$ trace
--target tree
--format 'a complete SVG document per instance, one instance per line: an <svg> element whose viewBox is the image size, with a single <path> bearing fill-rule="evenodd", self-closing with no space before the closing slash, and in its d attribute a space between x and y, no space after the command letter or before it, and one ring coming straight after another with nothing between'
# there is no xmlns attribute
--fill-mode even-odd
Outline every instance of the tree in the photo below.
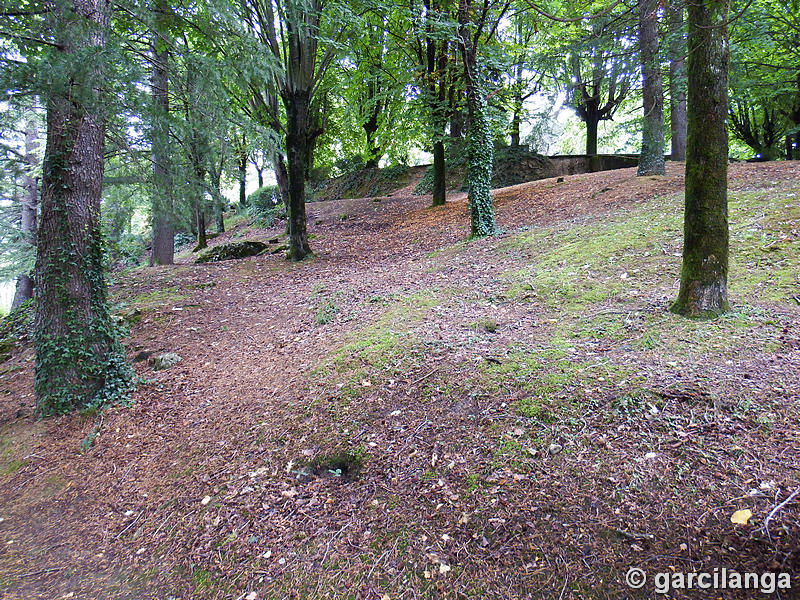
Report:
<svg viewBox="0 0 800 600"><path fill-rule="evenodd" d="M132 372L126 362L108 307L100 224L100 204L104 165L104 118L101 93L105 79L103 56L109 11L108 0L73 0L69 3L57 3L51 13L54 41L47 53L58 79L46 95L47 133L41 196L41 216L36 259L35 382L38 411L43 416L104 405L130 390Z"/></svg>
<svg viewBox="0 0 800 600"><path fill-rule="evenodd" d="M454 61L452 54L457 31L457 24L452 13L455 7L453 0L422 0L421 4L416 2L411 2L410 17L414 53L417 63L417 70L422 100L429 115L432 142L433 168L432 206L444 205L446 197L446 171L444 137L449 116L448 92L453 87Z"/></svg>
<svg viewBox="0 0 800 600"><path fill-rule="evenodd" d="M611 119L630 91L635 73L630 64L631 58L621 17L612 13L594 16L585 30L578 25L577 38L560 51L564 54L560 73L556 74L567 94L566 104L572 108L587 126L586 155L597 155L598 124L602 121Z"/></svg>
<svg viewBox="0 0 800 600"><path fill-rule="evenodd" d="M463 60L465 89L468 112L468 131L467 170L468 196L470 208L472 237L482 237L495 234L497 230L491 194L491 176L494 154L494 137L488 120L486 100L478 64L478 43L485 27L490 24L490 11L493 6L491 2L486 2L479 8L473 6L471 0L459 0L458 11L459 33L459 43ZM502 18L505 8L498 13L496 23Z"/></svg>
<svg viewBox="0 0 800 600"><path fill-rule="evenodd" d="M667 13L669 31L668 37L669 73L671 147L670 159L674 161L685 161L686 147L686 99L685 62L686 46L684 34L684 4L679 0L668 0Z"/></svg>
<svg viewBox="0 0 800 600"><path fill-rule="evenodd" d="M338 40L348 31L346 7L335 0L245 0L240 6L244 20L256 45L264 55L265 61L260 70L268 75L262 78L243 73L244 86L251 94L250 113L260 125L269 127L284 139L286 152L285 183L281 152L276 149L274 161L278 183L286 188L289 237L288 259L299 262L312 254L307 240L305 182L307 168L311 164L315 140L323 131L315 125L315 113L313 104L325 91L321 86L326 72L339 51ZM279 112L278 100L283 107L283 116Z"/></svg>
<svg viewBox="0 0 800 600"><path fill-rule="evenodd" d="M34 175L34 171L37 166L38 160L35 152L38 146L38 123L32 115L26 120L25 131L25 161L27 168L22 178L23 196L21 201L20 220L20 231L25 242L31 246L36 246L37 215L39 191L38 178ZM23 272L17 278L15 293L12 303L12 308L16 308L25 301L33 298L34 288L34 281L31 273Z"/></svg>
<svg viewBox="0 0 800 600"><path fill-rule="evenodd" d="M728 0L704 0L688 4L688 106L683 260L679 296L670 310L688 316L705 316L718 314L728 310L727 278L729 233L728 228L727 193L728 138L727 119L728 50L727 37Z"/></svg>
<svg viewBox="0 0 800 600"><path fill-rule="evenodd" d="M665 175L664 152L664 134L663 101L659 55L658 22L657 14L658 6L657 0L639 0L639 45L643 79L643 101L642 144L637 175Z"/></svg>
<svg viewBox="0 0 800 600"><path fill-rule="evenodd" d="M150 266L174 264L174 237L175 233L174 214L174 198L172 186L172 175L169 122L170 105L169 98L169 56L171 41L168 36L169 17L171 12L166 0L154 0L154 25L153 29L151 91L153 106L151 145L153 165L152 208L153 233Z"/></svg>

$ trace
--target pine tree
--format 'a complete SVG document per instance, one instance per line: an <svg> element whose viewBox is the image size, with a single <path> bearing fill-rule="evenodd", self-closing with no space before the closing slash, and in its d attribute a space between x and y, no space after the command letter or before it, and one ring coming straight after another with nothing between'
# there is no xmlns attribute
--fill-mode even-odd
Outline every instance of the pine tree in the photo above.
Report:
<svg viewBox="0 0 800 600"><path fill-rule="evenodd" d="M104 80L103 53L109 10L108 0L73 0L70 4L57 4L52 15L56 38L50 57L58 70L59 80L46 98L47 130L41 197L42 208L36 259L35 382L38 412L43 416L105 405L108 401L119 400L131 388L132 372L126 362L108 306L100 223L100 204L104 165L105 128L101 94Z"/></svg>

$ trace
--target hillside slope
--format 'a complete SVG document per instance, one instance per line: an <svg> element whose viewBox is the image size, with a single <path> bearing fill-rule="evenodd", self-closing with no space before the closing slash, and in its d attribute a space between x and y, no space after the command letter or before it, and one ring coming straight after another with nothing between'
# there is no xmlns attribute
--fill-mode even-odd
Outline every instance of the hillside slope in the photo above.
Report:
<svg viewBox="0 0 800 600"><path fill-rule="evenodd" d="M177 266L137 269L115 283L114 301L143 314L127 341L131 356L175 352L183 359L169 370L154 372L146 360L135 363L142 380L131 407L41 421L33 419L30 349L0 366L0 590L6 598L577 598L652 598L652 584L635 593L623 583L629 566L655 572L720 568L798 573L798 503L782 506L760 532L770 512L798 486L800 358L800 165L777 163L731 166L731 314L712 322L687 321L666 311L677 293L682 222L682 165L669 164L667 177L639 178L629 169L538 181L494 192L501 236L468 242L468 213L464 194L452 195L441 209L428 209L429 197L394 196L314 203L308 210L314 260L294 265L275 255L198 266L185 256ZM280 233L280 225L268 231L242 226L213 241L264 239ZM730 515L741 508L753 511L749 525L734 525Z"/></svg>

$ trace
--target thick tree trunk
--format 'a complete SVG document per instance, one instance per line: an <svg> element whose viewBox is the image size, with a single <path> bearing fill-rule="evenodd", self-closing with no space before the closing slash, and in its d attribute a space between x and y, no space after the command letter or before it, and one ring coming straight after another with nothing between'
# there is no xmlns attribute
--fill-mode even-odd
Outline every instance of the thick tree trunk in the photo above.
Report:
<svg viewBox="0 0 800 600"><path fill-rule="evenodd" d="M38 182L33 173L37 162L35 151L38 146L38 128L35 120L31 118L26 124L25 137L25 155L26 171L22 177L23 187L23 197L21 203L20 226L21 232L25 241L33 246L36 246L36 229L38 198ZM34 280L29 273L22 273L17 277L15 293L12 303L12 309L33 297L34 287Z"/></svg>
<svg viewBox="0 0 800 600"><path fill-rule="evenodd" d="M659 59L658 23L657 14L658 0L639 0L639 40L643 77L643 99L642 144L637 175L665 175L664 147L663 97Z"/></svg>
<svg viewBox="0 0 800 600"><path fill-rule="evenodd" d="M598 142L598 134L599 116L593 112L589 112L585 121L587 130L586 149L586 154L590 156L597 154Z"/></svg>
<svg viewBox="0 0 800 600"><path fill-rule="evenodd" d="M482 93L477 65L477 52L472 39L472 29L470 20L472 16L471 0L459 0L458 18L459 24L459 35L464 67L465 88L469 122L468 131L467 177L471 222L471 237L483 237L496 234L497 230L491 194L491 178L493 162L493 140L492 131L486 113L486 102Z"/></svg>
<svg viewBox="0 0 800 600"><path fill-rule="evenodd" d="M433 177L432 200L432 206L441 206L445 204L446 198L446 174L445 151L444 143L441 139L434 143L433 150Z"/></svg>
<svg viewBox="0 0 800 600"><path fill-rule="evenodd" d="M170 159L170 147L168 118L169 112L168 81L168 63L169 53L167 45L165 20L169 9L165 0L156 0L155 17L156 31L153 42L152 57L151 91L155 113L151 139L153 163L153 191L152 208L153 228L152 247L149 266L174 264L174 213Z"/></svg>
<svg viewBox="0 0 800 600"><path fill-rule="evenodd" d="M55 94L47 99L47 140L43 167L41 223L37 241L35 343L36 352L35 379L38 413L43 416L64 413L76 408L97 407L117 398L130 388L130 371L124 360L124 353L115 336L115 330L108 307L100 224L100 205L104 166L104 120L101 107L102 66L95 65L89 77L79 65L70 64L67 56L64 88L55 85ZM67 55L82 51L100 57L108 20L109 4L104 0L72 0L73 12L58 10L54 15L67 35L60 42L58 51ZM74 97L81 97L83 102L75 102Z"/></svg>
<svg viewBox="0 0 800 600"><path fill-rule="evenodd" d="M288 190L289 208L287 217L289 232L289 245L288 258L293 261L300 261L313 254L308 243L306 223L305 166L307 162L309 126L308 115L310 96L309 92L295 90L292 94L283 96L287 119L286 128Z"/></svg>
<svg viewBox="0 0 800 600"><path fill-rule="evenodd" d="M365 154L366 168L377 168L383 153L377 143L377 134L379 127L378 122L380 111L380 104L373 97L369 100L373 102L375 107L370 114L368 118L362 125L366 137Z"/></svg>
<svg viewBox="0 0 800 600"><path fill-rule="evenodd" d="M205 212L202 201L197 201L194 206L195 216L195 220L197 231L197 244L193 251L198 251L207 248L207 238L206 225Z"/></svg>
<svg viewBox="0 0 800 600"><path fill-rule="evenodd" d="M670 40L668 48L670 66L669 75L670 97L671 156L672 161L684 161L686 154L686 88L684 60L686 52L685 41L683 37L683 16L684 4L678 0L670 0L668 10L668 16L670 27Z"/></svg>
<svg viewBox="0 0 800 600"><path fill-rule="evenodd" d="M688 110L683 264L681 274L681 287L672 311L689 316L708 316L728 310L727 280L729 239L727 201L728 131L727 117L728 113L727 85L728 63L727 29L728 0L705 0L688 4Z"/></svg>

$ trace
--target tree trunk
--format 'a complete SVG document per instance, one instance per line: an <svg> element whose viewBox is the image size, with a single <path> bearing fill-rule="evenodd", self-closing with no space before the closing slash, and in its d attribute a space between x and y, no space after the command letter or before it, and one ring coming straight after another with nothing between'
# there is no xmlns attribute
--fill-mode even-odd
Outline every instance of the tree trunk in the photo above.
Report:
<svg viewBox="0 0 800 600"><path fill-rule="evenodd" d="M287 216L289 232L289 247L288 258L293 261L301 261L312 254L307 237L305 195L305 168L309 146L308 140L309 130L308 112L310 100L310 92L295 89L293 93L283 96L287 119L286 129L288 190L289 208Z"/></svg>
<svg viewBox="0 0 800 600"><path fill-rule="evenodd" d="M26 124L25 137L25 161L27 168L22 178L23 184L23 197L21 202L20 229L24 240L32 246L36 246L36 228L38 197L38 182L33 173L37 160L34 153L38 145L38 128L35 120L31 117ZM34 287L34 281L30 273L22 273L17 277L15 294L12 303L12 309L33 297Z"/></svg>
<svg viewBox="0 0 800 600"><path fill-rule="evenodd" d="M264 186L263 175L263 168L257 168L256 167L257 173L258 187L261 188Z"/></svg>
<svg viewBox="0 0 800 600"><path fill-rule="evenodd" d="M471 237L483 237L496 234L497 230L491 194L491 177L493 162L493 140L492 131L486 113L486 101L483 96L477 66L477 52L472 40L471 14L471 0L459 0L458 14L460 43L464 66L465 91L468 110L468 144L467 167L468 195L471 219Z"/></svg>
<svg viewBox="0 0 800 600"><path fill-rule="evenodd" d="M43 167L41 224L37 241L36 284L36 313L34 329L35 360L35 385L38 413L43 416L65 413L71 410L102 406L108 402L120 399L131 388L131 371L125 360L109 310L103 264L100 206L104 166L104 119L100 95L103 79L101 62L105 31L108 26L109 4L104 0L71 0L74 12L56 8L52 15L65 33L56 50L66 56L63 87L56 85L52 96L47 99L47 139ZM68 55L79 53L97 57L98 62L87 70Z"/></svg>
<svg viewBox="0 0 800 600"><path fill-rule="evenodd" d="M381 103L374 98L375 93L374 89L376 84L370 84L368 100L374 105L367 119L362 123L362 127L365 133L366 141L365 150L366 168L377 168L383 153L376 142L379 125L378 121L380 113Z"/></svg>
<svg viewBox="0 0 800 600"><path fill-rule="evenodd" d="M597 154L598 142L598 133L599 115L592 111L587 113L587 116L585 120L587 130L586 149L586 154L590 156Z"/></svg>
<svg viewBox="0 0 800 600"><path fill-rule="evenodd" d="M237 175L239 187L239 208L247 206L246 183L247 168L248 160L248 154L243 150L238 157L238 173ZM245 141L244 136L242 140L244 146Z"/></svg>
<svg viewBox="0 0 800 600"><path fill-rule="evenodd" d="M520 145L520 132L521 116L523 101L521 93L515 93L514 96L512 117L510 131L511 148L518 148Z"/></svg>
<svg viewBox="0 0 800 600"><path fill-rule="evenodd" d="M672 161L684 161L686 156L686 89L684 61L686 50L683 35L683 3L677 0L670 0L669 5L670 40L668 48L670 67L669 75L670 97L671 157Z"/></svg>
<svg viewBox="0 0 800 600"><path fill-rule="evenodd" d="M205 171L199 165L199 158L193 156L193 161L197 161L195 164L195 173L197 190L195 199L193 202L194 215L195 219L197 244L193 251L198 251L207 248L207 237L205 213L205 191L204 187L205 177Z"/></svg>
<svg viewBox="0 0 800 600"><path fill-rule="evenodd" d="M153 40L151 86L154 112L152 132L153 186L152 210L153 226L152 247L149 266L174 264L174 205L172 189L169 130L168 63L169 54L166 36L167 26L165 22L169 8L165 0L157 0L155 7L155 34Z"/></svg>
<svg viewBox="0 0 800 600"><path fill-rule="evenodd" d="M642 144L637 175L665 175L664 152L663 97L659 59L658 22L657 16L658 0L639 0L639 40L643 77L643 99Z"/></svg>
<svg viewBox="0 0 800 600"><path fill-rule="evenodd" d="M444 143L441 139L434 143L433 150L433 177L432 200L432 206L441 206L445 204L446 198L446 174L445 151Z"/></svg>
<svg viewBox="0 0 800 600"><path fill-rule="evenodd" d="M212 188L212 192L214 203L213 208L216 232L218 234L225 233L224 218L224 211L226 204L225 199L221 191L221 180L223 164L219 164L220 169L213 172Z"/></svg>
<svg viewBox="0 0 800 600"><path fill-rule="evenodd" d="M727 283L729 238L727 200L728 133L728 101L727 97L728 63L727 28L728 0L707 0L688 4L688 109L683 262L679 295L671 310L687 316L710 316L728 310Z"/></svg>

